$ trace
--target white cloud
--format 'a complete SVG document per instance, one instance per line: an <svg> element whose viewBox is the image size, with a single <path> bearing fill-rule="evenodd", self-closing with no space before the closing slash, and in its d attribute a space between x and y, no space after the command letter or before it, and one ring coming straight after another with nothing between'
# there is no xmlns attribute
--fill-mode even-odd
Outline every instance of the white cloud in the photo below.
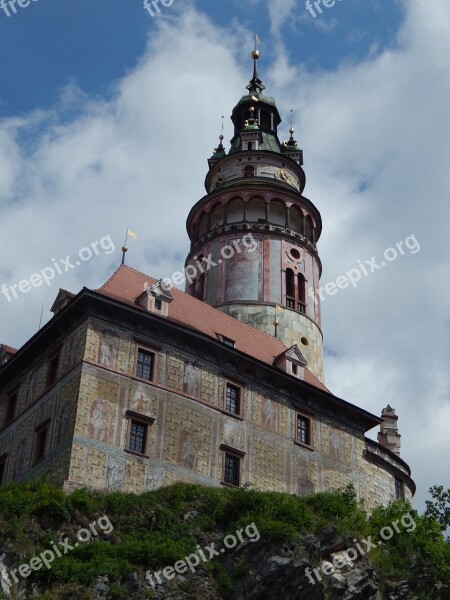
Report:
<svg viewBox="0 0 450 600"><path fill-rule="evenodd" d="M345 64L335 73L311 73L301 64L293 63L278 37L272 68L260 65L267 92L277 98L286 133L289 109L296 108L296 135L305 153L306 194L322 212L324 231L318 247L324 264L323 282L333 281L360 260L369 259L413 233L422 245L419 254L402 256L358 285L327 298L323 307L323 327L326 344L334 351L326 360L326 382L337 395L378 414L388 402L397 409L402 435L402 456L410 463L419 486L418 501L422 506L427 487L437 482L450 487L449 475L437 457L449 455L448 335L450 286L448 277L450 164L448 107L450 95L449 6L446 0L410 0L397 48L384 51L359 64ZM9 304L0 296L1 341L19 346L36 331L43 299L47 311L60 286L73 290L101 285L118 264L126 226L138 232L139 240L130 240L127 263L154 276L167 276L182 267L189 245L184 225L189 208L204 194L203 184L208 158L217 142L221 115L229 115L249 79L252 64L237 65L236 57L246 56L241 28L223 33L204 17L190 9L166 21L160 20L139 65L117 84L113 99L102 101L89 98L71 85L53 111L4 120L0 125L0 232L5 260L0 283L13 284L50 264L51 258L62 258L110 233L118 250L113 256L102 255L55 280L51 288L37 288ZM293 3L269 3L275 35L286 25ZM76 102L82 107L77 117L69 121L65 113ZM231 137L231 123L226 119L226 140Z"/></svg>

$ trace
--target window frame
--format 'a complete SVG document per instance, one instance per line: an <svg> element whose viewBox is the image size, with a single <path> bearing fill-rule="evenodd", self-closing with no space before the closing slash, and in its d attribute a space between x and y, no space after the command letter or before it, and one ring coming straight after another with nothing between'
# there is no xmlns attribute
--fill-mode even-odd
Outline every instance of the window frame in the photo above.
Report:
<svg viewBox="0 0 450 600"><path fill-rule="evenodd" d="M227 486L231 487L236 488L242 487L242 478L243 460L245 456L245 452L243 452L237 449L224 444L219 447L223 454L222 459L222 475L221 484ZM227 457L231 457L238 460L238 485L229 481L226 481L226 475L227 471L226 466Z"/></svg>
<svg viewBox="0 0 450 600"><path fill-rule="evenodd" d="M312 416L296 410L295 417L295 437L294 442L296 444L309 449L312 450L314 449L313 442L313 436L314 432L313 425L313 420ZM307 442L300 440L298 436L298 424L300 418L307 424L306 432L307 430Z"/></svg>
<svg viewBox="0 0 450 600"><path fill-rule="evenodd" d="M58 380L58 374L61 361L62 347L59 348L50 354L47 360L47 364L45 384L45 389L46 391L52 387ZM52 367L52 366L56 360L56 366Z"/></svg>
<svg viewBox="0 0 450 600"><path fill-rule="evenodd" d="M44 460L46 456L46 452L47 444L49 437L49 433L51 420L48 418L35 428L34 452L33 453L33 466L34 466L40 463Z"/></svg>
<svg viewBox="0 0 450 600"><path fill-rule="evenodd" d="M19 387L7 394L7 398L6 409L4 418L3 429L13 422L17 416L17 412L19 396ZM12 412L11 410L11 402L14 398L14 404Z"/></svg>
<svg viewBox="0 0 450 600"><path fill-rule="evenodd" d="M224 389L223 408L226 413L227 414L243 418L243 386L235 381L225 378L224 381ZM228 396L228 391L229 387L238 391L238 401L237 399L238 406L238 410L236 411L229 410L227 406Z"/></svg>
<svg viewBox="0 0 450 600"><path fill-rule="evenodd" d="M398 477L394 476L394 482L395 498L396 500L405 501L405 485L403 481Z"/></svg>
<svg viewBox="0 0 450 600"><path fill-rule="evenodd" d="M133 375L137 378L142 381L149 382L156 382L157 362L158 350L156 349L138 342L137 341L136 346L134 364ZM151 354L153 358L152 359L150 378L146 378L138 374L138 361L140 352L147 354Z"/></svg>
<svg viewBox="0 0 450 600"><path fill-rule="evenodd" d="M142 457L149 458L149 442L150 438L149 431L149 427L155 422L155 418L151 417L129 410L124 414L127 420L126 437L124 451L134 455ZM142 453L136 450L130 448L131 433L133 424L137 424L145 428L144 448Z"/></svg>

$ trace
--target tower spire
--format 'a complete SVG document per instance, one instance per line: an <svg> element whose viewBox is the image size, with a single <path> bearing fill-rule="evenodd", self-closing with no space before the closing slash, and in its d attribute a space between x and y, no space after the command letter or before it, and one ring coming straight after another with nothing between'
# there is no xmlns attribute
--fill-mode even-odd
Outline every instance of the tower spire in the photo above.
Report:
<svg viewBox="0 0 450 600"><path fill-rule="evenodd" d="M250 81L248 86L245 87L248 89L250 94L255 94L257 95L262 92L265 88L261 80L258 76L257 67L257 62L260 57L260 53L257 48L260 43L259 37L255 33L255 48L251 54L254 62L253 77Z"/></svg>

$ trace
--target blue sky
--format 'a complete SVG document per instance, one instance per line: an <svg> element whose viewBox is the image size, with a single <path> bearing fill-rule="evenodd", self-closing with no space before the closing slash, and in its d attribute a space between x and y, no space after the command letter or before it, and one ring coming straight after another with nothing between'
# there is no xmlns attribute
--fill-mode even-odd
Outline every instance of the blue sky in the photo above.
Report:
<svg viewBox="0 0 450 600"><path fill-rule="evenodd" d="M0 9L0 55L4 57L1 63L0 115L20 114L38 107L46 109L54 104L62 88L70 82L75 82L85 93L104 96L108 96L115 81L134 68L145 51L148 37L157 26L157 20L182 10L190 2L175 0L171 7L163 8L160 16L153 18L144 11L142 1L135 0L35 0L26 8L18 8L16 15L10 10L10 18ZM314 18L306 10L304 2L295 2L295 9L282 29L282 38L289 55L306 63L309 69L331 70L344 61L357 61L396 43L396 36L403 12L400 2L393 0L362 1L358 0L337 0L335 7L324 10ZM199 0L194 4L218 25L226 28L237 22L250 31L257 31L263 43L262 47L266 60L270 61L270 49L277 40L277 35L267 17L269 8L264 2L229 0L220 1Z"/></svg>
<svg viewBox="0 0 450 600"><path fill-rule="evenodd" d="M84 286L98 288L120 264L120 247L127 227L139 232L138 240L131 240L127 263L153 277L166 277L181 269L189 247L184 221L190 209L203 195L207 161L217 143L221 115L225 115L225 142L232 138L229 116L251 75L251 52L255 30L261 39L260 73L284 120L279 137L286 139L290 109L295 110L296 136L305 155L306 194L322 213L323 233L319 243L324 285L412 235L420 242L420 252L405 254L352 287L324 300L322 305L326 384L337 395L378 415L388 403L396 408L402 435L402 456L411 466L418 485L416 505L422 507L429 485L450 485L448 467L435 457L450 455L450 394L448 325L450 321L449 235L445 225L450 221L450 123L450 3L446 0L341 0L313 18L301 0L177 0L152 19L139 0L37 0L8 17L0 10L0 237L4 249L0 263L0 285L12 285L107 235L117 250L103 253L42 287L33 288L10 303L0 294L0 341L18 347L36 332L43 305L45 322L60 287L76 292Z"/></svg>

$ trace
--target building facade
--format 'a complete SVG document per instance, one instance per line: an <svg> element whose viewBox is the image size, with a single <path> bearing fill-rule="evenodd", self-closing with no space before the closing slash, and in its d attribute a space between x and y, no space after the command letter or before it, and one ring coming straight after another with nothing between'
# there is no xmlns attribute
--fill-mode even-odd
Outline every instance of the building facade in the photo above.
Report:
<svg viewBox="0 0 450 600"><path fill-rule="evenodd" d="M275 490L303 495L352 484L368 509L396 498L412 499L415 489L409 466L400 458L396 411L387 406L381 419L333 395L323 384L323 351L317 295L321 266L316 245L322 231L319 210L303 194L305 183L301 153L293 137L281 144L276 130L281 120L273 98L265 96L256 68L258 54L254 53L254 73L247 92L233 111L234 136L227 154L222 139L210 160L205 184L207 195L192 208L186 224L192 245L186 261L187 288L185 293L123 264L99 290L84 289L75 295L61 289L53 306L54 317L19 350L0 346L0 482L21 481L46 473L67 490L83 487L139 493L178 481L238 487L248 483L264 490ZM366 432L380 425L379 443L365 437Z"/></svg>

